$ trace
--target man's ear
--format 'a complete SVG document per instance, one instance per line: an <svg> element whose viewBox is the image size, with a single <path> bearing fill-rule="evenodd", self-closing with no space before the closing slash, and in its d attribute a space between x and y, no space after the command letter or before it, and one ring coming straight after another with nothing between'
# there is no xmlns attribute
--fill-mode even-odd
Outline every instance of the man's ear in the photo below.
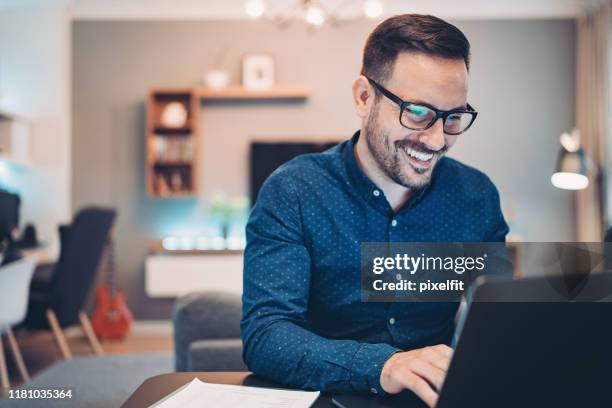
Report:
<svg viewBox="0 0 612 408"><path fill-rule="evenodd" d="M352 88L353 94L353 99L357 115L362 119L364 119L368 117L372 106L374 101L374 90L366 77L361 74L355 81Z"/></svg>

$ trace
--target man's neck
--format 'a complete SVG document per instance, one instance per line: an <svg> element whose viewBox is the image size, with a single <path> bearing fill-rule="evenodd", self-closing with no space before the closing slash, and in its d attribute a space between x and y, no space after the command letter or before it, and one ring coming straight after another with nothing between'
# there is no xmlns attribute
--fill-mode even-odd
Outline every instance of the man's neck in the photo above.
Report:
<svg viewBox="0 0 612 408"><path fill-rule="evenodd" d="M378 164L368 149L365 139L365 135L362 134L354 148L355 157L358 165L368 178L381 189L394 212L399 211L403 206L414 194L414 190L403 186L390 179L380 168Z"/></svg>

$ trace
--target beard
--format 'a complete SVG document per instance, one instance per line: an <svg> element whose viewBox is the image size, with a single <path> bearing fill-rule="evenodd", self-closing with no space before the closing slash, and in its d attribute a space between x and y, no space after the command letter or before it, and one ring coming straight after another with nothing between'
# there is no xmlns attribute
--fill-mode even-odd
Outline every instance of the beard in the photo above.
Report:
<svg viewBox="0 0 612 408"><path fill-rule="evenodd" d="M447 145L436 151L431 150L424 144L417 140L411 140L407 138L390 143L389 134L382 129L378 122L378 116L379 104L377 102L371 111L364 128L366 144L379 169L388 177L396 183L410 189L417 189L426 186L431 181L431 177L434 168L440 158L442 158L448 149ZM408 160L406 150L410 149L427 154L432 154L431 162L427 168L414 167Z"/></svg>

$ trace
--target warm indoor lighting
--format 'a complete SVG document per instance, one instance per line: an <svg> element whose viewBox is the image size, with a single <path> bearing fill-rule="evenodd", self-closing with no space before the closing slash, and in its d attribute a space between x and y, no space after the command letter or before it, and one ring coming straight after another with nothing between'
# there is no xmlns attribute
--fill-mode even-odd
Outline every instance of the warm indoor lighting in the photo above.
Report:
<svg viewBox="0 0 612 408"><path fill-rule="evenodd" d="M262 16L264 14L265 8L263 0L248 0L245 4L245 10L248 16L252 18L258 18Z"/></svg>
<svg viewBox="0 0 612 408"><path fill-rule="evenodd" d="M556 187L561 189L570 190L581 190L587 188L589 184L588 178L584 175L576 173L566 172L555 172L551 177L551 183Z"/></svg>
<svg viewBox="0 0 612 408"><path fill-rule="evenodd" d="M560 138L560 142L563 147L569 152L577 152L580 147L580 134L576 128L570 133L565 133L561 134Z"/></svg>
<svg viewBox="0 0 612 408"><path fill-rule="evenodd" d="M560 137L561 148L559 154L555 172L551 177L551 183L558 188L568 190L581 190L587 188L589 184L589 180L587 176L587 167L588 159L584 151L580 146L580 132L575 128L571 133L563 133Z"/></svg>
<svg viewBox="0 0 612 408"><path fill-rule="evenodd" d="M168 250L170 251L179 249L179 242L178 238L174 237L164 237L162 241L162 245L163 249Z"/></svg>
<svg viewBox="0 0 612 408"><path fill-rule="evenodd" d="M211 245L210 239L207 237L197 237L196 240L196 244L195 246L197 250L205 250L210 249Z"/></svg>
<svg viewBox="0 0 612 408"><path fill-rule="evenodd" d="M185 236L186 237L181 237L179 240L179 249L184 250L193 250L194 248L194 243L193 238Z"/></svg>
<svg viewBox="0 0 612 408"><path fill-rule="evenodd" d="M373 19L377 18L381 16L383 11L383 7L381 1L379 0L367 0L364 4L364 14L369 18Z"/></svg>
<svg viewBox="0 0 612 408"><path fill-rule="evenodd" d="M312 25L318 26L322 25L325 21L325 15L322 9L315 5L309 5L306 10L305 17L306 22Z"/></svg>

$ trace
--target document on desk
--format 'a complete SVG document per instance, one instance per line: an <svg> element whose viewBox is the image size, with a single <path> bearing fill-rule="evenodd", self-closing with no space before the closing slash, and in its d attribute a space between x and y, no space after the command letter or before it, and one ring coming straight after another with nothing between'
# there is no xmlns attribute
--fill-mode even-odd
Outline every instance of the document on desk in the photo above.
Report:
<svg viewBox="0 0 612 408"><path fill-rule="evenodd" d="M321 392L285 390L244 386L206 383L194 378L191 382L150 407L151 408L198 408L202 407L211 408L309 408L319 396Z"/></svg>

